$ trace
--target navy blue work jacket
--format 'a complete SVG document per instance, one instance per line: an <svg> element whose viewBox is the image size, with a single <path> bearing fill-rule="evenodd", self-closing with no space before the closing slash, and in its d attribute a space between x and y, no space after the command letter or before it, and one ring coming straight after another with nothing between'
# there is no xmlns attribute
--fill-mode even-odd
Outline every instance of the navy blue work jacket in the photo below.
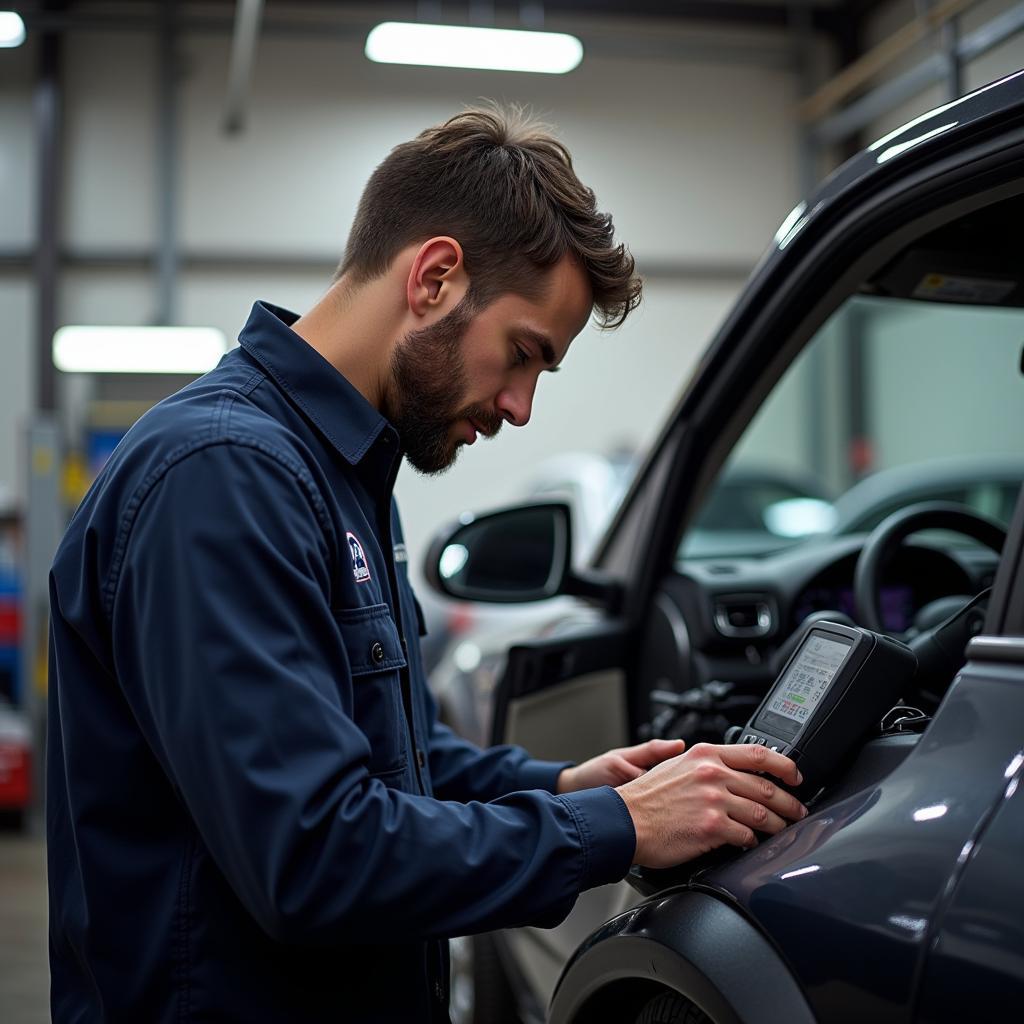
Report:
<svg viewBox="0 0 1024 1024"><path fill-rule="evenodd" d="M236 348L211 372L145 414L122 441L71 521L52 569L47 812L53 1021L63 1022L278 1022L423 1021L447 1018L447 937L525 924L554 925L566 916L580 890L622 878L634 853L634 829L620 797L608 787L562 796L551 794L561 765L533 760L517 748L476 749L439 723L418 653L418 616L391 491L402 454L397 433L334 368L290 329L296 315L258 302Z"/></svg>

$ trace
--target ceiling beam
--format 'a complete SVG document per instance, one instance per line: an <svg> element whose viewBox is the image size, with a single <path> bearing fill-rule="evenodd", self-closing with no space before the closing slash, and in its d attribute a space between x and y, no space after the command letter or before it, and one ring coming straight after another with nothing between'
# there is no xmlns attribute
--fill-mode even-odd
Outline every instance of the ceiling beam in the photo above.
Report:
<svg viewBox="0 0 1024 1024"><path fill-rule="evenodd" d="M793 4L809 8L812 28L833 34L842 20L843 4L835 0L790 0L786 2L771 0L544 0L543 9L546 16L622 18L713 24L723 27L785 29L791 24ZM48 17L41 0L22 0L18 9L39 29L60 30L66 27L80 27L91 17L100 17L107 22L120 20L137 23L156 17L158 4L144 0L127 5L120 15L110 3L93 3L89 0L77 0L63 19ZM302 9L337 13L348 8L347 14L368 13L370 9L365 0L270 0L266 4L267 19L298 14ZM188 0L182 6L181 23L188 24L192 16L206 10L216 16L234 16L237 34L243 4L234 0ZM470 3L447 0L441 4L442 18L451 22L468 19ZM411 19L415 17L415 4L379 3L382 18L394 18L404 7ZM497 0L493 7L503 18L520 16L521 0ZM869 4L875 0L859 0Z"/></svg>

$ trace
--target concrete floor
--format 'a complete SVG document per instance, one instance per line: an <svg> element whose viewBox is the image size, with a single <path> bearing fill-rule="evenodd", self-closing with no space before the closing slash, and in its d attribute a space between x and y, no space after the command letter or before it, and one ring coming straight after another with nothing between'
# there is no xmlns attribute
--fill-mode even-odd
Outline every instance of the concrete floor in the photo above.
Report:
<svg viewBox="0 0 1024 1024"><path fill-rule="evenodd" d="M50 1020L48 995L47 906L45 863L45 847L42 839L8 831L0 832L0 1021L4 1024L44 1024Z"/></svg>

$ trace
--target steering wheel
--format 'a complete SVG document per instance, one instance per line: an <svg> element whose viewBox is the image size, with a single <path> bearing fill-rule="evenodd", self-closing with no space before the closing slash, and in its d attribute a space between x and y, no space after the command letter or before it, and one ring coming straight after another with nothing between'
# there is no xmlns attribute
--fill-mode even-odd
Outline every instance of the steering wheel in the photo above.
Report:
<svg viewBox="0 0 1024 1024"><path fill-rule="evenodd" d="M880 607L880 584L882 570L899 547L908 536L925 529L943 529L959 533L978 541L998 553L1002 550L1006 537L1005 530L997 523L977 513L965 506L946 502L930 502L915 504L892 514L881 522L868 536L857 563L854 578L854 599L858 622L867 628L877 632L885 632Z"/></svg>
<svg viewBox="0 0 1024 1024"><path fill-rule="evenodd" d="M866 540L855 570L854 597L859 623L874 631L884 632L880 609L879 590L881 571L901 543L910 535L924 529L946 529L971 537L995 551L1000 553L1007 535L999 524L957 504L935 502L916 504L891 515L878 525ZM918 633L908 642L919 662L914 684L917 697L924 705L937 706L950 682L964 662L964 653L968 640L983 628L989 593L987 589L973 597L961 601L959 608L955 599L948 599L953 605L950 614L937 624Z"/></svg>

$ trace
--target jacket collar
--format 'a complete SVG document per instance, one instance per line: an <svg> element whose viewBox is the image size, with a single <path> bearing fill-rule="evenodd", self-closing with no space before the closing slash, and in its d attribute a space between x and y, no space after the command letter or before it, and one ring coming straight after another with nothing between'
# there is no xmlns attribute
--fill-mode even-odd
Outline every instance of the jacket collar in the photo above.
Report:
<svg viewBox="0 0 1024 1024"><path fill-rule="evenodd" d="M304 413L335 448L354 466L359 464L378 439L386 440L392 452L399 451L398 437L392 426L347 379L291 328L298 319L298 314L262 301L256 301L238 342L269 374L278 386Z"/></svg>

